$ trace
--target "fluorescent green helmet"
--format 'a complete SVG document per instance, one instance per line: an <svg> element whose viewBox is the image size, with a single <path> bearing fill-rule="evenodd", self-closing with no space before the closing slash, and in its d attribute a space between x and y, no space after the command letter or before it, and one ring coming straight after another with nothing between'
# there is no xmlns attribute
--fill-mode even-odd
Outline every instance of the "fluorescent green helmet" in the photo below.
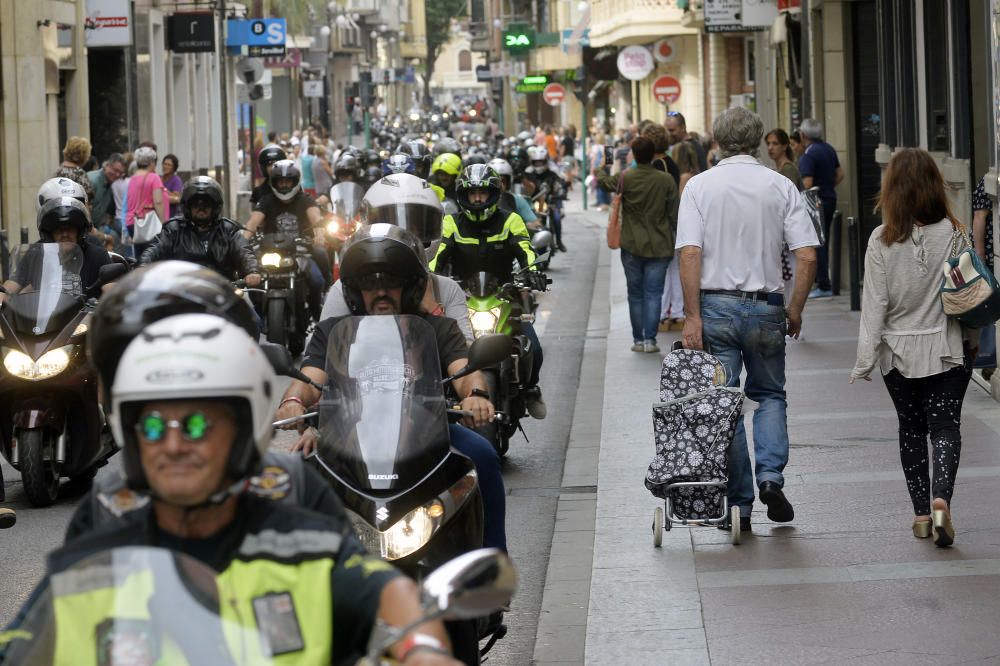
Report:
<svg viewBox="0 0 1000 666"><path fill-rule="evenodd" d="M453 176L458 176L462 170L462 161L460 157L453 153L443 153L436 158L431 166L431 174L438 171L442 171Z"/></svg>
<svg viewBox="0 0 1000 666"><path fill-rule="evenodd" d="M456 197L458 205L469 220L475 222L485 222L490 219L497 209L498 202L503 191L502 185L499 175L486 164L473 164L466 168L456 182ZM486 190L488 194L487 198L484 202L476 203L471 202L469 196L473 190Z"/></svg>

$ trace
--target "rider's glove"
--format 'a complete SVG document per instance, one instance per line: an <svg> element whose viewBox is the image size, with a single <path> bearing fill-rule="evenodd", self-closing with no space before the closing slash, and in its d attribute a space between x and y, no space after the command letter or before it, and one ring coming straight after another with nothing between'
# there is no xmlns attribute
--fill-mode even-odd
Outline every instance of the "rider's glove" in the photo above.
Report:
<svg viewBox="0 0 1000 666"><path fill-rule="evenodd" d="M546 274L540 271L529 271L527 275L528 277L528 285L534 290L541 292L547 291L548 281Z"/></svg>

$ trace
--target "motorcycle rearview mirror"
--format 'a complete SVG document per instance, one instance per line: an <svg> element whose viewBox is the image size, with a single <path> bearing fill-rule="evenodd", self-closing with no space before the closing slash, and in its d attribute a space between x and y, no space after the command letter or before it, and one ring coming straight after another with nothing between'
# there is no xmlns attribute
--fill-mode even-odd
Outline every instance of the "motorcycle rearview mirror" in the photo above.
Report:
<svg viewBox="0 0 1000 666"><path fill-rule="evenodd" d="M323 386L315 382L295 366L294 360L289 350L285 347L276 343L264 342L260 342L259 344L265 356L274 370L276 374L298 380L308 384L321 391L323 390Z"/></svg>
<svg viewBox="0 0 1000 666"><path fill-rule="evenodd" d="M104 285L111 283L128 273L129 269L127 265L116 263L110 263L99 267L97 280L86 288L86 293L92 295L96 294L97 290Z"/></svg>
<svg viewBox="0 0 1000 666"><path fill-rule="evenodd" d="M509 557L496 548L473 550L446 563L428 575L421 585L421 594L425 609L448 620L461 620L478 618L487 615L508 605L517 588L517 573Z"/></svg>
<svg viewBox="0 0 1000 666"><path fill-rule="evenodd" d="M511 341L509 336L501 334L490 334L481 336L474 341L469 349L468 364L456 374L444 380L443 384L447 384L482 369L500 364L511 353Z"/></svg>

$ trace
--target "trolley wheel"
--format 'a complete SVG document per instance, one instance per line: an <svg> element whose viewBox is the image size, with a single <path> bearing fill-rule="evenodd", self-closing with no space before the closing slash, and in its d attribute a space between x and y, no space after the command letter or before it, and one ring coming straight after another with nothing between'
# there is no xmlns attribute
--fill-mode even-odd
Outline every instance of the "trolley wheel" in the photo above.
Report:
<svg viewBox="0 0 1000 666"><path fill-rule="evenodd" d="M663 508L658 506L654 511L653 522L652 527L654 547L661 547L662 542L664 523L664 513Z"/></svg>
<svg viewBox="0 0 1000 666"><path fill-rule="evenodd" d="M731 541L733 545L739 545L741 542L740 509L737 505L730 508L730 531Z"/></svg>

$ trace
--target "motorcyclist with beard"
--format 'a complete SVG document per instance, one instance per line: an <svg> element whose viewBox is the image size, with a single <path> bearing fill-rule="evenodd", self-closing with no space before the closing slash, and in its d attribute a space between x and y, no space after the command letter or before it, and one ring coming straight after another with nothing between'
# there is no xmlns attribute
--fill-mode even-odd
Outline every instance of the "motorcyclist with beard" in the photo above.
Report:
<svg viewBox="0 0 1000 666"><path fill-rule="evenodd" d="M258 287L261 281L257 259L242 232L242 227L235 222L222 216L223 200L222 189L215 180L207 176L196 176L188 181L182 189L180 204L182 215L168 221L159 235L143 254L139 261L141 265L172 259L189 261L212 269L230 279L243 277L248 287Z"/></svg>
<svg viewBox="0 0 1000 666"><path fill-rule="evenodd" d="M456 280L463 281L485 270L504 284L513 280L512 267L515 259L523 269L528 269L524 274L528 286L533 290L546 291L548 282L545 274L532 265L536 259L524 221L517 213L501 210L498 204L503 190L499 175L487 165L473 165L466 168L459 179L456 188L458 206L461 210L460 215L446 215L443 221L442 241L435 256L428 265L433 272L450 273ZM527 384L526 404L530 415L537 419L545 418L547 411L538 383L543 358L542 347L533 326L525 321L520 327L534 348L532 373Z"/></svg>
<svg viewBox="0 0 1000 666"><path fill-rule="evenodd" d="M110 389L112 429L124 448L123 470L129 492L138 493L136 501L120 505L127 518L106 525L66 544L49 556L47 573L32 599L63 571L109 548L158 546L182 553L209 565L229 596L216 610L220 617L259 635L266 663L353 663L366 651L366 642L376 620L399 628L423 617L417 587L388 564L368 554L353 532L346 514L322 515L246 492L250 479L261 470L260 462L270 442L275 386L278 380L253 337L224 318L206 314L181 314L162 319L143 329L120 353L120 362L97 368ZM98 577L74 594L72 612L63 604L54 604L50 639L55 663L72 663L72 655L98 655L108 634L98 629L110 617L120 616L107 589L126 583ZM456 666L443 625L438 621L422 624L389 651L406 666ZM218 640L220 653L235 661L234 648L248 649L246 644L230 645L228 632L209 626L185 625L195 618L153 618L140 602L127 617L163 631L149 640L190 640L206 651L206 641ZM161 378L195 363L199 370L198 382L163 382ZM158 593L144 580L131 581L137 595Z"/></svg>
<svg viewBox="0 0 1000 666"><path fill-rule="evenodd" d="M549 157L545 148L541 146L535 146L527 150L531 163L531 167L525 171L522 181L527 196L532 197L539 193L543 186L547 186L548 190L546 201L551 212L552 229L559 250L566 253L566 248L562 241L562 203L566 197L567 187L565 182L549 165Z"/></svg>
<svg viewBox="0 0 1000 666"><path fill-rule="evenodd" d="M356 316L375 315L416 315L422 317L435 331L443 376L452 376L467 365L468 345L456 322L448 317L426 314L421 306L429 274L412 246L420 241L398 226L379 223L364 227L355 234L345 248L341 269L344 296L351 314ZM499 458L490 443L479 434L462 425L450 424L449 431L452 445L476 464L484 505L484 525L483 546L506 550L505 515L505 496ZM453 386L461 401L460 408L473 413L462 420L469 427L485 425L494 417L494 409L488 398L488 388L480 371L455 380ZM302 371L318 385L326 382L326 354L330 332L343 317L330 317L319 322L303 357ZM283 419L303 415L320 397L320 392L312 386L294 379L283 396L276 418ZM307 455L316 445L316 432L302 427L303 436L294 447Z"/></svg>

